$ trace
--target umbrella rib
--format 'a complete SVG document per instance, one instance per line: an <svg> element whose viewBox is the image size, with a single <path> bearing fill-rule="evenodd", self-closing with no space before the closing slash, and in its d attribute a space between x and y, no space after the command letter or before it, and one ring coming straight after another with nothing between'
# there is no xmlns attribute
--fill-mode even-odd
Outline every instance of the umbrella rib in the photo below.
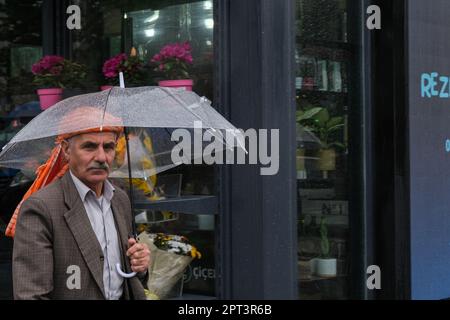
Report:
<svg viewBox="0 0 450 320"><path fill-rule="evenodd" d="M107 98L106 96L106 101L105 106L103 112L102 119L100 127L100 131L104 130L103 129L103 127L106 111L106 109L108 105L109 98L113 89L114 88L111 88L108 93Z"/></svg>
<svg viewBox="0 0 450 320"><path fill-rule="evenodd" d="M203 119L190 109L188 105L187 105L180 99L173 94L171 93L169 89L164 87L160 87L160 89L162 89L164 91L171 97L186 108L188 111L201 121L203 121ZM221 132L212 127L210 123L208 123L208 127L214 131L212 132L218 132L220 138L224 143L226 147L228 145Z"/></svg>

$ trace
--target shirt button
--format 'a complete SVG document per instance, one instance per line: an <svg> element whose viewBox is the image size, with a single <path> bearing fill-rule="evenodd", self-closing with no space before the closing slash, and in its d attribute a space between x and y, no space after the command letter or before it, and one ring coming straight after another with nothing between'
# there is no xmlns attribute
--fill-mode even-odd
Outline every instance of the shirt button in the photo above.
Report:
<svg viewBox="0 0 450 320"><path fill-rule="evenodd" d="M103 261L104 261L104 256L100 256L100 260Z"/></svg>

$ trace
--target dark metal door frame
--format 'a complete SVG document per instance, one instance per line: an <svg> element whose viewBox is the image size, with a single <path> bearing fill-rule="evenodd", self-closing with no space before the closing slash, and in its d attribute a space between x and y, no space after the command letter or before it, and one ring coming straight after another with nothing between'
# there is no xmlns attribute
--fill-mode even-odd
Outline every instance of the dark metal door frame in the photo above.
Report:
<svg viewBox="0 0 450 320"><path fill-rule="evenodd" d="M242 129L255 128L280 129L280 166L278 174L273 176L261 176L257 165L242 165L224 166L221 176L221 197L219 271L219 297L226 299L294 299L298 297L297 278L297 230L295 151L295 66L294 62L295 38L295 1L263 0L216 0L215 5L216 24L215 43L215 56L216 102L221 113L228 117L237 127Z"/></svg>

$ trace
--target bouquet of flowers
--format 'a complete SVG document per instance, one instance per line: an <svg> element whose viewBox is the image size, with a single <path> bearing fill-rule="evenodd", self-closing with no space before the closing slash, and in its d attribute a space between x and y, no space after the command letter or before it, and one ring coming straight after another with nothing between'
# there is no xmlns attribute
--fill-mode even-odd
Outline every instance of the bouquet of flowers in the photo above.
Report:
<svg viewBox="0 0 450 320"><path fill-rule="evenodd" d="M144 77L143 64L141 60L135 55L129 55L122 53L111 58L104 62L103 69L103 74L108 83L112 85L118 85L119 83L118 76L120 72L123 72L124 76L127 86L134 85L138 85L142 83Z"/></svg>
<svg viewBox="0 0 450 320"><path fill-rule="evenodd" d="M189 42L182 43L169 44L163 47L158 54L155 54L150 62L156 65L155 71L161 72L165 75L165 79L170 80L174 80L185 79L189 78L189 66L192 65L193 60L191 52L191 46Z"/></svg>
<svg viewBox="0 0 450 320"><path fill-rule="evenodd" d="M146 295L149 300L158 300L168 298L171 291L178 281L182 281L183 273L186 268L194 258L201 258L201 255L194 246L191 245L186 237L182 236L162 234L163 233L154 234L143 232L138 237L139 241L148 245L151 252L151 263L149 267L149 276L147 284L148 290L146 290Z"/></svg>
<svg viewBox="0 0 450 320"><path fill-rule="evenodd" d="M32 72L34 75L33 85L34 84L41 88L54 88L77 87L82 85L87 74L86 67L82 65L66 59L60 56L55 56L49 55L45 56L32 66Z"/></svg>

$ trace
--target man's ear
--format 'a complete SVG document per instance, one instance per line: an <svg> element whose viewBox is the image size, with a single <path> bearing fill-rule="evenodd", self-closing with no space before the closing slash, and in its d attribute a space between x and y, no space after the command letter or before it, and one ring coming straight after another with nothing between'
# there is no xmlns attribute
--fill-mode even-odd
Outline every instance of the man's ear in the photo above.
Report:
<svg viewBox="0 0 450 320"><path fill-rule="evenodd" d="M69 160L70 152L70 144L67 140L63 140L61 143L61 145L62 151L67 162Z"/></svg>

